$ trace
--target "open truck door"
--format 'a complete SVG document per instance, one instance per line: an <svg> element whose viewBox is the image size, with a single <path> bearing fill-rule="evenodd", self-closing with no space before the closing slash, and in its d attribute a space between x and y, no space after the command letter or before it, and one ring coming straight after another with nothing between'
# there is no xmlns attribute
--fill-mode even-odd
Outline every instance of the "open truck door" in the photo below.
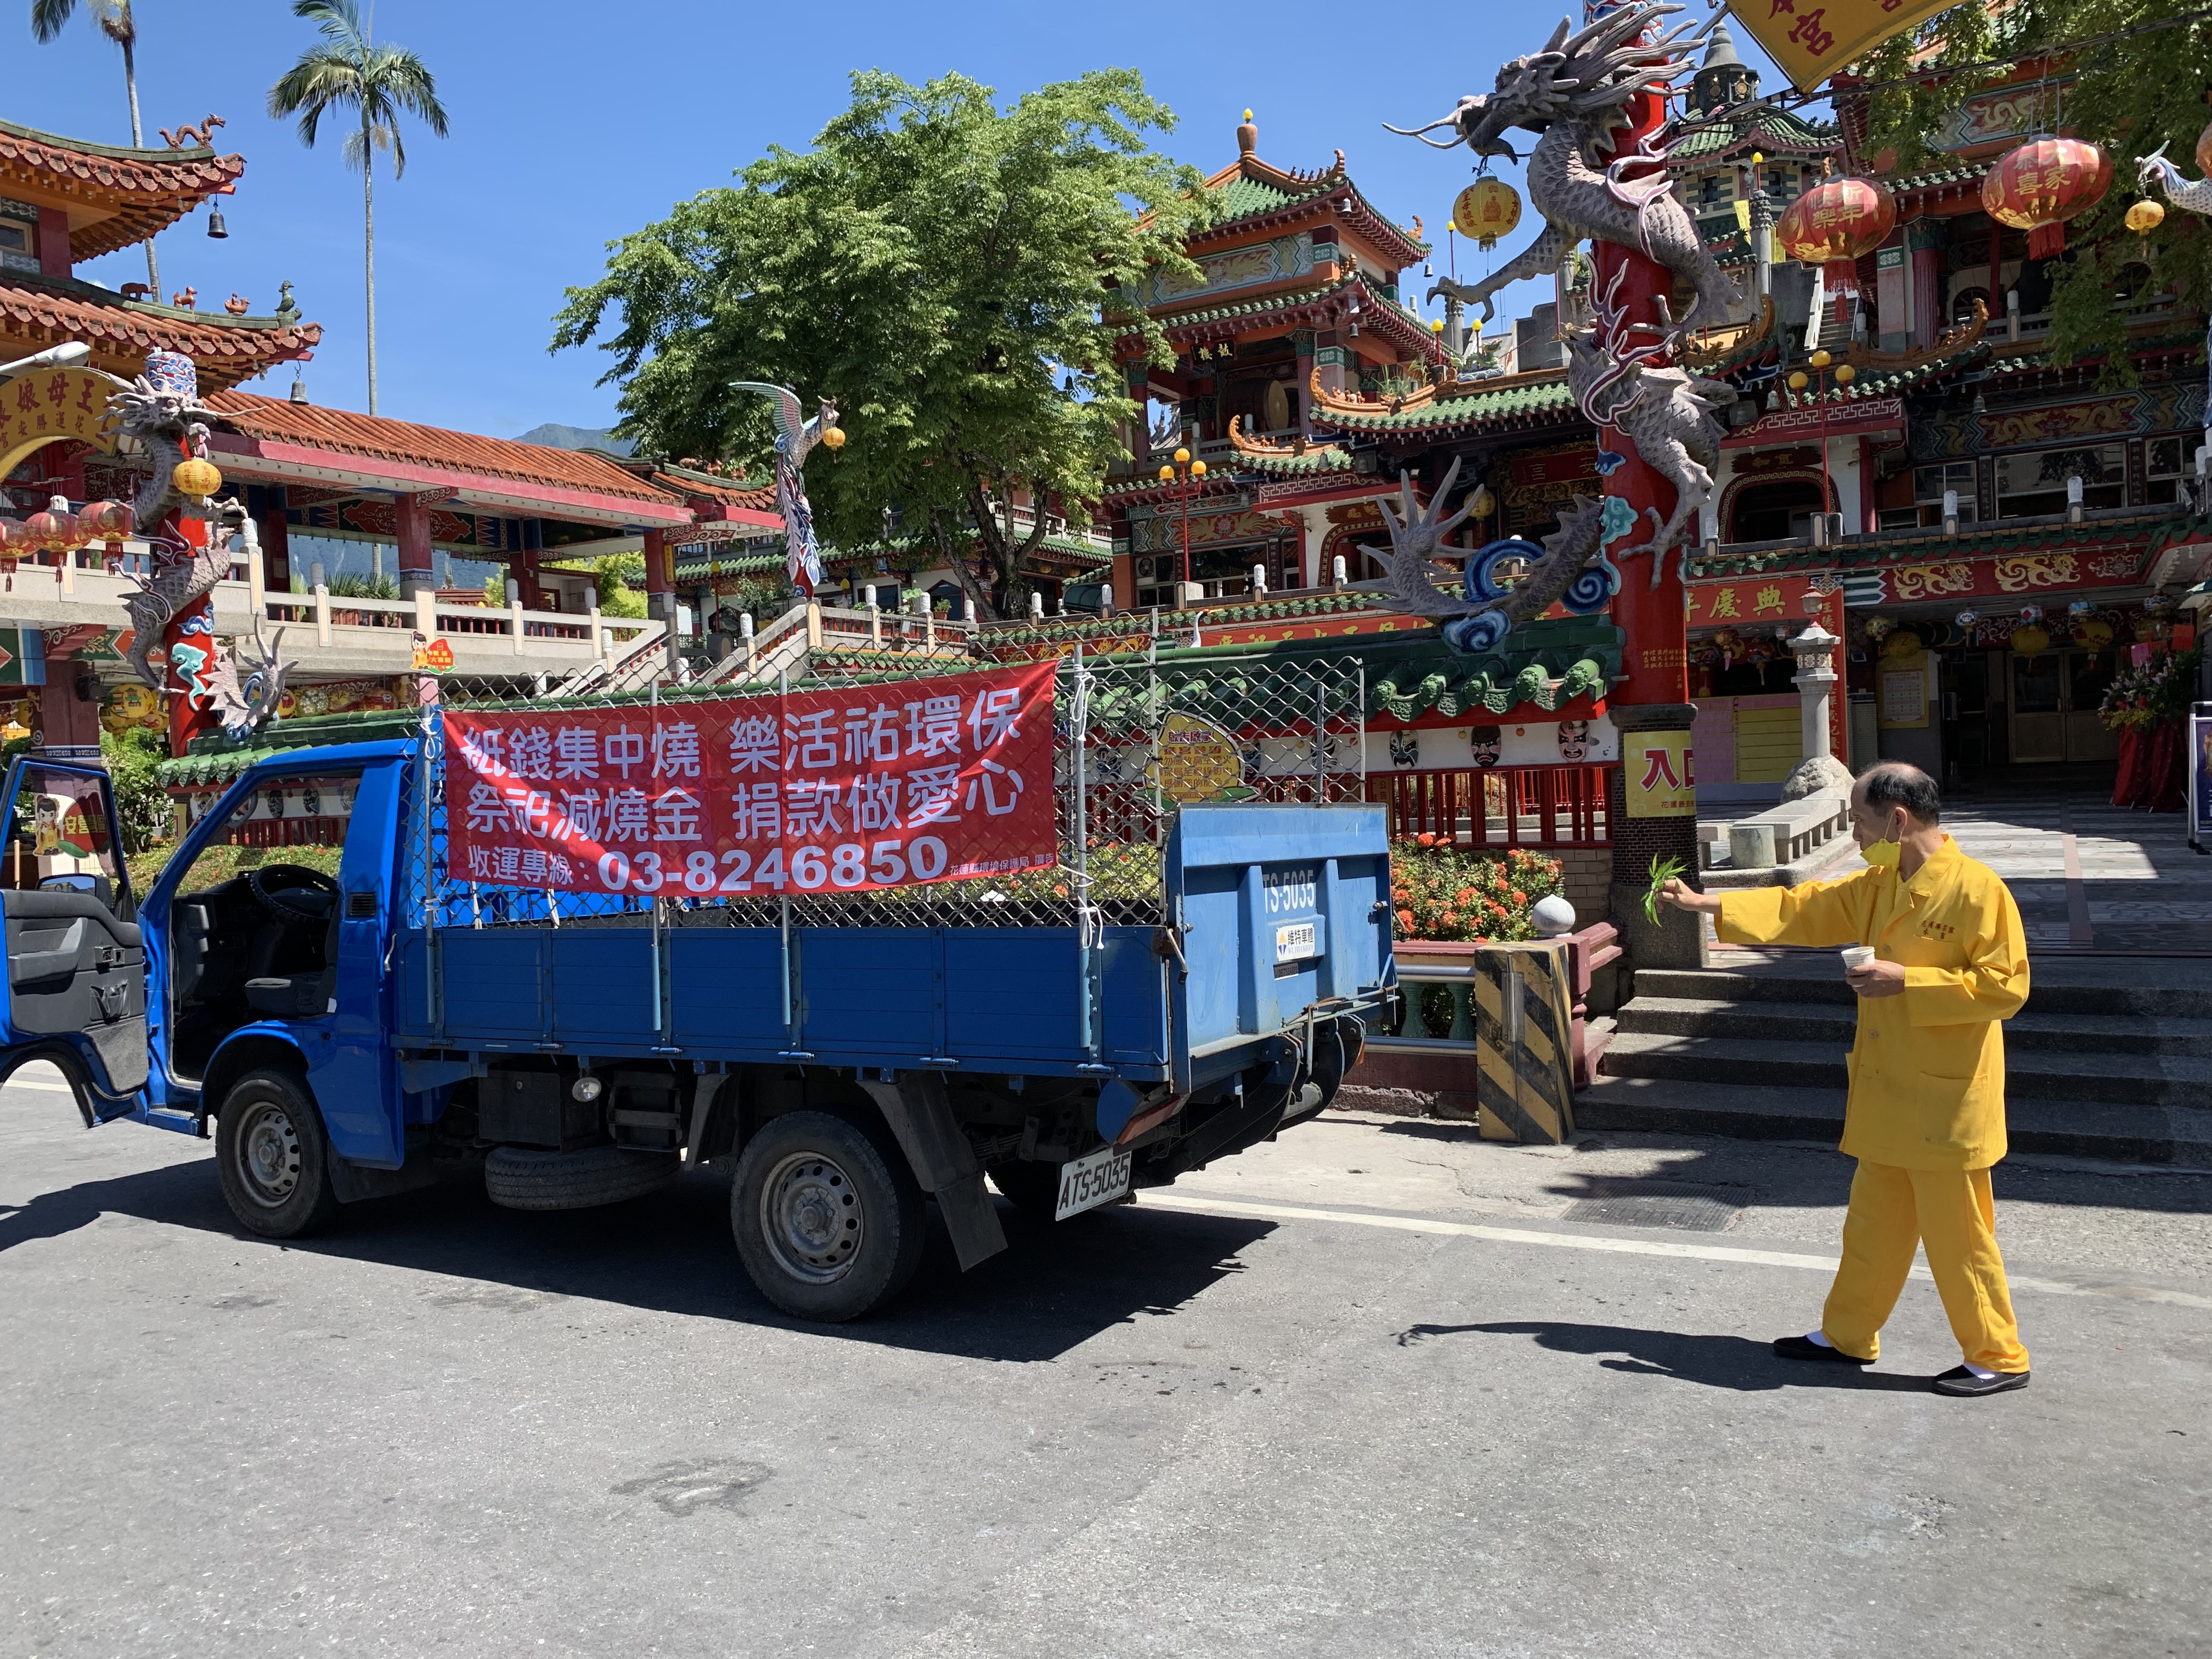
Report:
<svg viewBox="0 0 2212 1659"><path fill-rule="evenodd" d="M4 914L8 970L0 994L0 1079L33 1059L52 1061L69 1078L88 1124L143 1111L149 1073L145 954L121 848L111 781L100 767L25 755L10 761L6 776L7 831L0 849L0 914Z"/></svg>

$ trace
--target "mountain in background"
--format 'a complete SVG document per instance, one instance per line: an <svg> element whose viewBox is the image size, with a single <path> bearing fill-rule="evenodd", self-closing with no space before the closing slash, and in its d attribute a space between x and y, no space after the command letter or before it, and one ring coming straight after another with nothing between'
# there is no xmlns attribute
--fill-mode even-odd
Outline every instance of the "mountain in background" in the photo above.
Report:
<svg viewBox="0 0 2212 1659"><path fill-rule="evenodd" d="M626 457L635 450L635 441L613 437L609 430L580 428L547 422L520 435L514 441L570 450L597 448Z"/></svg>

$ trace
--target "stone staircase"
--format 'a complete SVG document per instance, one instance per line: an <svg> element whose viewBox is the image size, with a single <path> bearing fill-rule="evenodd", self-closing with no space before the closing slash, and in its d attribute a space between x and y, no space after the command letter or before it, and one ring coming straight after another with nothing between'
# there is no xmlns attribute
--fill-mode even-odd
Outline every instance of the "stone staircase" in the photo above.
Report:
<svg viewBox="0 0 2212 1659"><path fill-rule="evenodd" d="M1834 1142L1840 1133L1847 1083L1845 1054L1853 1038L1856 999L1844 982L1835 951L1724 952L1711 969L1638 971L1593 1087L1577 1096L1577 1126ZM2013 1151L2212 1169L2212 958L2038 957L2028 1005L2006 1028L2008 1138Z"/></svg>

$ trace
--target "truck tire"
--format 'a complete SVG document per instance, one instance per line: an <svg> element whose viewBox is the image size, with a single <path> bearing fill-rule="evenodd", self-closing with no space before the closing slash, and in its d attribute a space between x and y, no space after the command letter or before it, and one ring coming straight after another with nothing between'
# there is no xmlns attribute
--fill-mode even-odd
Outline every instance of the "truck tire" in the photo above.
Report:
<svg viewBox="0 0 2212 1659"><path fill-rule="evenodd" d="M303 1078L288 1069L267 1068L250 1072L233 1085L219 1107L216 1158L220 1184L234 1218L246 1231L270 1239L309 1236L326 1224L339 1205L331 1179L333 1155L319 1112Z"/></svg>
<svg viewBox="0 0 2212 1659"><path fill-rule="evenodd" d="M827 1112L802 1110L772 1117L749 1141L738 1162L732 1188L732 1226L741 1260L754 1285L782 1311L803 1319L840 1323L870 1313L902 1291L920 1264L927 1215L923 1194L904 1158L887 1133Z"/></svg>
<svg viewBox="0 0 2212 1659"><path fill-rule="evenodd" d="M682 1172L682 1158L675 1154L604 1145L567 1152L506 1146L495 1148L485 1158L484 1176L487 1195L501 1206L528 1211L573 1210L609 1205L642 1196L676 1179Z"/></svg>

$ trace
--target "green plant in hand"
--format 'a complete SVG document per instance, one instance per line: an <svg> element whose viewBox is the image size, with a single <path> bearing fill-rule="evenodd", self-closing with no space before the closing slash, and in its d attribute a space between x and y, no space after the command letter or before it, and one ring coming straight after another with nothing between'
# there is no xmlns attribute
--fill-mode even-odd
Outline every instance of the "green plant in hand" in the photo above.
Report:
<svg viewBox="0 0 2212 1659"><path fill-rule="evenodd" d="M1648 921L1655 927L1661 923L1661 896L1667 884L1686 874L1688 867L1685 860L1673 855L1663 859L1655 856L1650 862L1649 887L1643 901L1643 908Z"/></svg>

